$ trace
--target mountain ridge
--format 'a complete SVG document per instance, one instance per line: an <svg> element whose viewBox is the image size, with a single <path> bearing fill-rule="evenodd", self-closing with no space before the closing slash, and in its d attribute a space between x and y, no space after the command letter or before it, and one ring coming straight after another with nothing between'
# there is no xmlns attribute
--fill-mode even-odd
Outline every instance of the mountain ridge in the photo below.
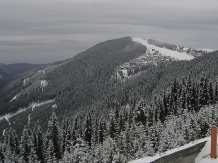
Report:
<svg viewBox="0 0 218 163"><path fill-rule="evenodd" d="M32 102L42 101L55 99L58 106L58 111L62 114L67 107L70 112L77 112L80 107L87 107L95 101L98 101L103 98L110 87L113 87L110 78L114 70L117 66L141 55L146 52L146 47L133 42L130 37L126 37L119 39L111 40L100 43L92 47L72 58L61 62L55 63L39 70L33 70L27 73L20 75L20 77L12 81L1 90L1 96L4 97L1 102L1 106L0 110L2 116L6 113L15 112L20 108L28 107L31 101ZM66 106L71 106L70 109Z"/></svg>

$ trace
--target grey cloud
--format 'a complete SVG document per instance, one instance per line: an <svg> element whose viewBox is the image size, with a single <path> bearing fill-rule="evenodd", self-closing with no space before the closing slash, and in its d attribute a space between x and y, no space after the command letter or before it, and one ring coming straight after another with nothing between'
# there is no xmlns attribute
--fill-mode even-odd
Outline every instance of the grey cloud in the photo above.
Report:
<svg viewBox="0 0 218 163"><path fill-rule="evenodd" d="M73 56L79 52L83 51L97 43L105 40L127 36L159 39L168 42L183 46L191 46L195 48L210 48L217 49L218 36L217 32L218 26L217 11L218 2L215 0L210 0L210 2L202 0L184 0L182 1L168 0L159 1L155 0L121 0L119 1L113 0L48 0L44 1L40 0L35 1L23 0L17 1L7 0L9 1L0 0L0 62L4 62L8 63L17 62L45 63L65 59Z"/></svg>

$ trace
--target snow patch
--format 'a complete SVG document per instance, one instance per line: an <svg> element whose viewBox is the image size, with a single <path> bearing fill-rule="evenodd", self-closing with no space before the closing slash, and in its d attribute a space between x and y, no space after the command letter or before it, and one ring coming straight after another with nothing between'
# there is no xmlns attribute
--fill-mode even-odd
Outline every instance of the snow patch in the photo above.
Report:
<svg viewBox="0 0 218 163"><path fill-rule="evenodd" d="M9 116L7 115L5 115L5 120L7 120L10 126Z"/></svg>
<svg viewBox="0 0 218 163"><path fill-rule="evenodd" d="M31 79L28 78L26 79L24 79L23 84L23 86L26 86L27 82Z"/></svg>
<svg viewBox="0 0 218 163"><path fill-rule="evenodd" d="M31 116L30 118L31 114L29 114L28 117L28 124L30 124Z"/></svg>
<svg viewBox="0 0 218 163"><path fill-rule="evenodd" d="M165 48L161 48L154 45L148 44L147 40L146 40L139 38L132 38L132 40L141 44L145 46L146 46L149 51L152 51L152 49L155 49L155 51L160 51L158 52L165 56L169 56L178 60L190 60L195 58L193 56L188 54L185 52L181 52L170 50Z"/></svg>
<svg viewBox="0 0 218 163"><path fill-rule="evenodd" d="M57 104L53 104L52 107L54 109L56 109L57 108Z"/></svg>
<svg viewBox="0 0 218 163"><path fill-rule="evenodd" d="M128 76L128 74L127 70L122 70L122 72L124 76Z"/></svg>
<svg viewBox="0 0 218 163"><path fill-rule="evenodd" d="M49 83L45 80L42 80L41 83L41 87L43 91L43 88L47 86L48 84Z"/></svg>
<svg viewBox="0 0 218 163"><path fill-rule="evenodd" d="M203 148L195 160L195 163L216 163L218 162L218 158L216 159L212 159L210 158L211 142L211 138L208 139L210 140L208 140Z"/></svg>
<svg viewBox="0 0 218 163"><path fill-rule="evenodd" d="M139 159L132 161L128 162L131 163L149 163L161 158L165 156L167 156L180 151L191 147L203 142L208 141L209 138L210 140L210 137L207 137L202 139L196 140L190 143L185 145L178 148L173 149L165 152L165 153L158 154L152 157L147 157ZM195 162L198 163L210 163L210 162ZM214 163L212 161L211 163Z"/></svg>
<svg viewBox="0 0 218 163"><path fill-rule="evenodd" d="M56 101L54 100L47 100L49 101L40 102L36 103L38 102L34 102L30 104L29 108L32 108L32 111L37 107L50 103Z"/></svg>
<svg viewBox="0 0 218 163"><path fill-rule="evenodd" d="M20 108L17 112L13 113L14 114L9 113L5 115L0 117L0 120L3 120L4 119L8 121L8 122L10 126L10 122L9 120L11 117L15 117L14 116L19 114L25 111L26 111L26 110L31 108L33 112L34 108L41 106L42 105L43 105L54 102L55 100L54 98L53 100L49 100L42 102L37 102L39 103L34 102L29 105L29 107L25 108Z"/></svg>
<svg viewBox="0 0 218 163"><path fill-rule="evenodd" d="M4 129L2 134L4 137L6 129Z"/></svg>
<svg viewBox="0 0 218 163"><path fill-rule="evenodd" d="M11 102L17 99L18 96L19 98L19 95L17 95L13 97L9 102Z"/></svg>

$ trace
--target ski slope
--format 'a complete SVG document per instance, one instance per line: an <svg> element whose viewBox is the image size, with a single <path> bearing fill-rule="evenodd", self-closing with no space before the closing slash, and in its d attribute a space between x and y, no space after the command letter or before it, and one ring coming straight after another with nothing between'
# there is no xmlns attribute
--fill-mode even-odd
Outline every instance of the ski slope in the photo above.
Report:
<svg viewBox="0 0 218 163"><path fill-rule="evenodd" d="M161 48L154 45L148 44L147 40L146 40L139 38L132 38L132 40L141 44L147 47L147 49L151 51L153 49L157 50L160 53L165 56L169 56L176 59L177 60L191 60L195 58L193 56L188 54L185 52L179 52L171 50L165 48Z"/></svg>
<svg viewBox="0 0 218 163"><path fill-rule="evenodd" d="M165 152L166 153L160 154L158 154L152 157L147 157L139 159L132 161L128 162L131 163L149 163L159 159L165 156L167 156L180 151L191 147L203 142L207 141L211 138L209 137L208 137L201 139L197 140L185 145L178 148L173 149ZM210 163L210 162L195 162L198 163ZM211 163L214 163L212 161Z"/></svg>

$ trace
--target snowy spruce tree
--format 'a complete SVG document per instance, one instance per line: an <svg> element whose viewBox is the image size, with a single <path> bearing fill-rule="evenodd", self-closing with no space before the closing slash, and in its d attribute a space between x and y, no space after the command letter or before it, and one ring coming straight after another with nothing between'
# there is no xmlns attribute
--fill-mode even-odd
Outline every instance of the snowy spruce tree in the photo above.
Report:
<svg viewBox="0 0 218 163"><path fill-rule="evenodd" d="M61 152L61 148L60 143L61 145L60 131L58 119L54 111L48 123L48 127L46 135L46 143L47 157L47 161L50 160L54 160L58 161L62 157Z"/></svg>

